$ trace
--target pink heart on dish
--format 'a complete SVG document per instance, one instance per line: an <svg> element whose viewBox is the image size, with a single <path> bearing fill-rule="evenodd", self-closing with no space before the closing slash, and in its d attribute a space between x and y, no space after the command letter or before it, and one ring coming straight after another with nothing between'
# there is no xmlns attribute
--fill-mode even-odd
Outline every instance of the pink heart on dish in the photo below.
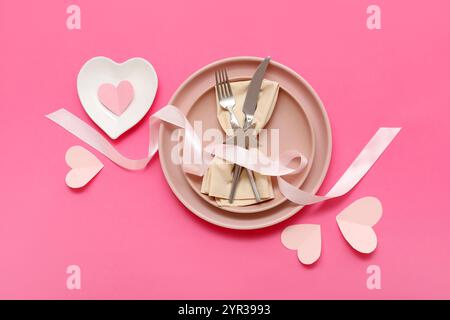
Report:
<svg viewBox="0 0 450 320"><path fill-rule="evenodd" d="M321 252L321 232L320 225L312 224L300 224L289 226L284 229L281 235L281 240L284 246L292 250L297 250L297 255L300 262L307 265L313 264L315 262L319 259Z"/></svg>
<svg viewBox="0 0 450 320"><path fill-rule="evenodd" d="M112 112L118 116L122 115L125 110L127 109L134 97L134 89L131 83L126 80L122 80L117 86L117 87L112 84L108 83L102 84L98 89L98 97L101 103Z"/></svg>
<svg viewBox="0 0 450 320"><path fill-rule="evenodd" d="M90 152L86 149L80 146L73 146L68 149L65 156L65 160L68 165L72 168L67 174L65 180L67 185L72 188L80 188L86 185L90 180L96 176L99 171L103 168L102 162Z"/></svg>
<svg viewBox="0 0 450 320"><path fill-rule="evenodd" d="M359 252L368 254L374 251L377 246L377 237L375 232L372 227L379 221L382 215L382 206L380 201L374 197L365 197L355 201L342 211L336 218L339 227L344 237L353 248Z"/></svg>

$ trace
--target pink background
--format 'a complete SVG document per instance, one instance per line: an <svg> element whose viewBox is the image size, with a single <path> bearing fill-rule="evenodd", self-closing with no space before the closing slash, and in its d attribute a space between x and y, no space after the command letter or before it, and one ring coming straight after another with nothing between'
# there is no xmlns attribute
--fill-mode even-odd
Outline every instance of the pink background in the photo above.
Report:
<svg viewBox="0 0 450 320"><path fill-rule="evenodd" d="M36 1L0 0L1 59L0 64L0 141L3 152L0 161L0 298L266 298L270 299L337 298L450 298L450 213L448 204L450 112L450 2L446 0L410 1L355 0L325 1L257 1L227 0L228 6L219 6L217 1L90 1ZM247 232L228 230L208 224L185 209L167 186L157 158L142 172L127 172L94 151L106 166L85 190L71 191L63 182L68 168L64 161L65 151L74 144L85 144L44 118L46 114L63 106L92 125L77 99L76 74L85 61L99 54L120 61L137 56L149 59L159 74L160 86L150 114L165 105L176 88L195 70L217 59L241 55L270 56L301 74L316 90L325 104L332 124L334 141L331 168L321 191L327 192L379 126L402 126L403 130L379 161L354 191L342 198L308 208L286 222L267 229ZM353 201L368 194L379 197L384 206L384 216L376 228L380 245L374 254L366 256L355 253L343 239L335 222L335 215ZM297 223L321 223L323 234L323 255L313 267L305 267L297 261L295 252L282 247L279 238L284 227ZM114 143L121 151L131 157L145 156L148 135L146 120ZM366 27L366 7L374 2L382 9L382 30L369 31ZM66 29L66 8L73 2L82 8L82 30ZM78 264L82 271L82 289L69 291L66 287L66 266ZM382 273L382 290L366 289L366 268L372 264L380 265ZM229 16L230 22L218 21L220 16Z"/></svg>

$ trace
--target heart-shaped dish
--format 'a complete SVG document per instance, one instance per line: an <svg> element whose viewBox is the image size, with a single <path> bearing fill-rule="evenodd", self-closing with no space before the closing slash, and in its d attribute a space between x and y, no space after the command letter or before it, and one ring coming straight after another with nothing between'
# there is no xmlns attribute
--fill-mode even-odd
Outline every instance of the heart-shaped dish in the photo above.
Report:
<svg viewBox="0 0 450 320"><path fill-rule="evenodd" d="M156 72L152 65L146 60L142 58L132 58L122 63L118 63L106 57L94 57L85 63L78 74L77 83L78 96L84 109L93 121L111 138L115 139L135 125L142 119L149 110L155 97L158 85L158 80ZM117 87L122 81L126 81L131 84L134 91L134 96L122 113L118 115L106 107L100 100L98 94L99 88L105 85L111 85Z"/></svg>

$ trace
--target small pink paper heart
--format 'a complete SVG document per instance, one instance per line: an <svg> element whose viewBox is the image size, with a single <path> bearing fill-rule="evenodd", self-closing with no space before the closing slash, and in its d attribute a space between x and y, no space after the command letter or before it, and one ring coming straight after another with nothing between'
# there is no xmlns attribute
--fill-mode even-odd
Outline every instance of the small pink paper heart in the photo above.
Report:
<svg viewBox="0 0 450 320"><path fill-rule="evenodd" d="M98 158L86 149L80 146L73 146L68 149L65 156L65 160L68 165L73 169L67 173L65 181L67 185L72 188L80 188L86 185L92 178L96 176L99 171L103 168L103 165Z"/></svg>
<svg viewBox="0 0 450 320"><path fill-rule="evenodd" d="M131 102L134 97L134 89L132 85L129 81L125 80L119 83L116 88L113 84L108 83L102 84L98 89L98 97L101 103L107 108L115 114L119 116L127 109Z"/></svg>
<svg viewBox="0 0 450 320"><path fill-rule="evenodd" d="M320 225L312 224L300 224L289 226L284 229L281 235L281 240L284 246L292 250L297 250L298 259L302 263L308 265L312 264L318 260L320 256L321 252L321 232Z"/></svg>
<svg viewBox="0 0 450 320"><path fill-rule="evenodd" d="M342 211L336 218L339 227L344 237L353 248L359 252L368 254L374 251L377 246L377 237L375 232L372 227L379 221L382 215L382 206L380 201L374 197L365 197L355 201Z"/></svg>

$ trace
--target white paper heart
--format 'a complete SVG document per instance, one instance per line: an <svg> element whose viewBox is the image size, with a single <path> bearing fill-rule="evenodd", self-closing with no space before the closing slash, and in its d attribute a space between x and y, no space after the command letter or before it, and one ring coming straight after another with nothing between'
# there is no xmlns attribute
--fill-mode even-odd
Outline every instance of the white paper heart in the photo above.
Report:
<svg viewBox="0 0 450 320"><path fill-rule="evenodd" d="M292 250L297 250L297 255L300 262L307 265L313 264L315 262L319 259L321 252L321 232L320 225L314 224L301 224L297 225L291 225L284 229L281 235L281 240L284 246Z"/></svg>
<svg viewBox="0 0 450 320"><path fill-rule="evenodd" d="M77 83L78 96L84 109L93 121L111 138L115 139L139 122L149 110L155 97L158 85L158 81L156 72L152 65L146 60L142 58L133 58L122 63L118 63L106 57L94 57L85 63L78 74ZM124 112L120 115L116 115L105 107L98 98L98 90L100 86L106 83L116 86L123 80L129 81L132 85L134 90L134 98Z"/></svg>
<svg viewBox="0 0 450 320"><path fill-rule="evenodd" d="M71 169L67 174L65 180L67 185L72 188L80 188L84 186L97 175L99 171L103 168L103 164L96 156L86 149L80 146L73 146L66 151L65 159L67 164Z"/></svg>
<svg viewBox="0 0 450 320"><path fill-rule="evenodd" d="M372 227L379 221L382 215L382 206L380 201L374 197L365 197L355 201L342 211L336 218L339 227L344 237L353 248L359 252L368 254L374 251L377 246L377 237L375 232Z"/></svg>

